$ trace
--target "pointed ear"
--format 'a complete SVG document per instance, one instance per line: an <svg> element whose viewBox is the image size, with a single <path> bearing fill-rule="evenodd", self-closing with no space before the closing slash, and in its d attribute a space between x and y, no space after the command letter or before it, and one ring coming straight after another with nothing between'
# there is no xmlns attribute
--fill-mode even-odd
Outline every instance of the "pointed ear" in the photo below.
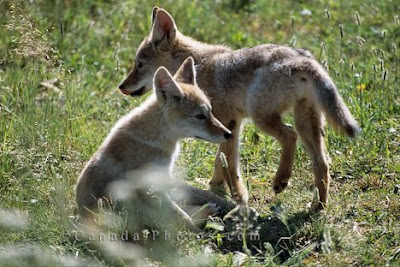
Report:
<svg viewBox="0 0 400 267"><path fill-rule="evenodd" d="M175 40L177 29L174 21L170 14L166 11L162 9L157 9L153 25L151 37L151 41L156 45L165 39L171 43ZM153 11L154 13L154 8Z"/></svg>
<svg viewBox="0 0 400 267"><path fill-rule="evenodd" d="M196 85L196 73L194 65L194 61L192 57L188 57L182 64L179 68L174 77L176 81L178 81L184 83Z"/></svg>
<svg viewBox="0 0 400 267"><path fill-rule="evenodd" d="M153 26L156 17L157 11L158 13L159 8L158 6L154 6L152 11L151 22Z"/></svg>
<svg viewBox="0 0 400 267"><path fill-rule="evenodd" d="M169 72L165 67L160 67L156 72L154 76L154 86L157 98L161 103L164 103L172 100L173 101L177 101L179 102L183 96L183 94L181 90L174 80L172 76Z"/></svg>

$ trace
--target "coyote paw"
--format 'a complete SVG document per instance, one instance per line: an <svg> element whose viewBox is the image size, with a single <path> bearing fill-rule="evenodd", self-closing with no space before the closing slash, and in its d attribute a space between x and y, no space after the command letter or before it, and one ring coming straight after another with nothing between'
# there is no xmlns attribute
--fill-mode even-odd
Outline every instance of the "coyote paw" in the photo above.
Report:
<svg viewBox="0 0 400 267"><path fill-rule="evenodd" d="M237 204L242 205L247 205L248 201L248 193L247 189L243 186L242 186L238 188L237 187L238 192L234 191L234 198L237 203Z"/></svg>
<svg viewBox="0 0 400 267"><path fill-rule="evenodd" d="M318 188L315 188L314 193L313 199L311 203L311 210L316 213L317 213L322 210L323 210L326 204L326 201L321 201L319 196L319 192Z"/></svg>
<svg viewBox="0 0 400 267"><path fill-rule="evenodd" d="M311 203L311 208L312 212L318 213L319 212L324 209L324 205L320 202L316 203Z"/></svg>
<svg viewBox="0 0 400 267"><path fill-rule="evenodd" d="M212 216L217 215L222 213L222 211L220 207L215 203L212 202L208 204L206 208L206 213L208 216Z"/></svg>
<svg viewBox="0 0 400 267"><path fill-rule="evenodd" d="M279 182L281 181L275 182L274 180L272 188L275 193L280 193L284 190L285 190L288 185L288 182Z"/></svg>

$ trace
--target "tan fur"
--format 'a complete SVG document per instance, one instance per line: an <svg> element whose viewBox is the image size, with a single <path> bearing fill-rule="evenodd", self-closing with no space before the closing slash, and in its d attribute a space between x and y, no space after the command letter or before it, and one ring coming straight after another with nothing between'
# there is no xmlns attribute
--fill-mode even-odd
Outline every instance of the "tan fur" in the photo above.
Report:
<svg viewBox="0 0 400 267"><path fill-rule="evenodd" d="M266 44L234 51L225 46L204 44L182 34L177 30L174 20L165 10L155 7L153 11L152 30L149 36L144 39L137 51L134 69L119 87L125 94L140 95L148 91L152 83L148 79L161 64L174 73L182 61L190 55L194 58L198 75L197 82L211 100L215 116L232 131L233 138L220 145L215 163L215 171L211 184L215 185L227 181L238 202L247 202L247 193L239 174L238 152L240 125L244 118L250 117L261 131L276 138L282 146L280 163L273 184L273 190L277 193L285 189L291 175L297 136L296 132L282 122L282 116L286 111L293 110L296 129L313 162L316 186L319 190L321 203L326 203L329 183L329 175L322 135L322 112L324 112L329 122L336 128L350 136L355 136L359 131L359 127L347 108L328 74L308 51L279 45ZM219 157L220 153L225 153L229 164L229 174L224 170Z"/></svg>
<svg viewBox="0 0 400 267"><path fill-rule="evenodd" d="M230 137L230 131L219 122L212 114L210 102L202 91L197 87L193 59L188 58L173 78L165 68L160 67L154 76L155 93L143 104L118 121L99 149L86 165L78 180L76 188L76 199L78 206L78 212L84 217L89 215L88 210L96 211L98 200L109 197L109 185L115 181L127 179L131 172L145 169L152 166L163 167L171 166L178 141L183 138L196 136L212 142L221 142ZM182 212L175 203L170 203L170 208L174 211ZM198 118L199 113L203 116ZM170 198L165 197L167 202Z"/></svg>

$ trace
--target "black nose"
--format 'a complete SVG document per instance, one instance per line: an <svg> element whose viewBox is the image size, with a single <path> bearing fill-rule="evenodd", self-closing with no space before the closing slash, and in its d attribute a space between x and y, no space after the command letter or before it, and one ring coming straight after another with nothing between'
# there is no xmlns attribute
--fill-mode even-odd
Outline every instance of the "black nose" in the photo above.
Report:
<svg viewBox="0 0 400 267"><path fill-rule="evenodd" d="M232 134L230 133L224 133L224 137L227 139L231 138Z"/></svg>
<svg viewBox="0 0 400 267"><path fill-rule="evenodd" d="M123 90L125 88L125 84L123 83L122 82L119 86L119 89Z"/></svg>

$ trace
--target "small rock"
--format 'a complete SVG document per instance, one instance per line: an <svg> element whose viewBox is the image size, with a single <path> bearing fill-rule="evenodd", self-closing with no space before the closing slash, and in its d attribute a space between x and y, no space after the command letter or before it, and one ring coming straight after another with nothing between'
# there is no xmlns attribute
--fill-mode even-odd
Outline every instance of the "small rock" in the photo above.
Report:
<svg viewBox="0 0 400 267"><path fill-rule="evenodd" d="M303 9L300 13L301 15L306 16L311 16L312 14L312 12L311 11L307 9Z"/></svg>

